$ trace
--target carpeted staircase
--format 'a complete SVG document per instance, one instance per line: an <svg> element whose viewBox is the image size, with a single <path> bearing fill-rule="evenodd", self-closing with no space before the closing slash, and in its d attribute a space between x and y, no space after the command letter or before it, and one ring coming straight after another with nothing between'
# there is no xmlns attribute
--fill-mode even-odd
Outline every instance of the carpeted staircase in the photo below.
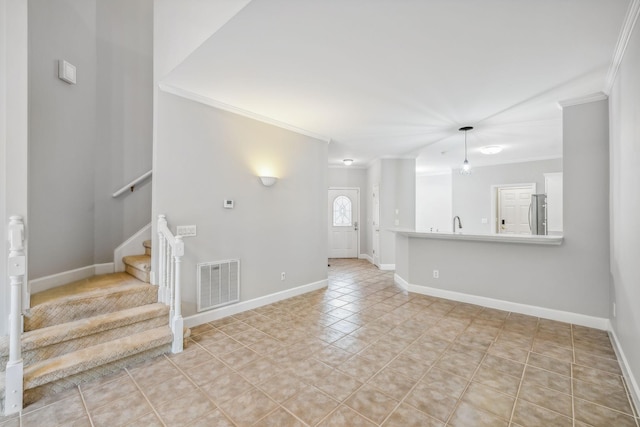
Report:
<svg viewBox="0 0 640 427"><path fill-rule="evenodd" d="M96 276L31 295L31 308L24 318L24 332L22 336L22 354L24 365L24 406L32 403L47 394L63 390L85 381L114 372L129 365L170 351L173 338L169 323L169 307L158 302L158 287L149 284L151 246L149 241L144 243L145 254L123 257L127 272ZM8 338L3 336L0 340L0 369L4 371L9 353ZM0 396L4 403L4 372L0 374Z"/></svg>

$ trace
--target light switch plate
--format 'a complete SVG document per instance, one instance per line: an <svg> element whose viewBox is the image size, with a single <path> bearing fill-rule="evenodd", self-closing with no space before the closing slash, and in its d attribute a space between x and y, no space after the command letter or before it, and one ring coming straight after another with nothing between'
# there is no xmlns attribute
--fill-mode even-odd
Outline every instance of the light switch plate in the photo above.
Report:
<svg viewBox="0 0 640 427"><path fill-rule="evenodd" d="M184 226L177 226L177 235L185 237L192 237L197 235L197 229L196 225L188 225Z"/></svg>
<svg viewBox="0 0 640 427"><path fill-rule="evenodd" d="M229 199L225 199L223 203L223 207L229 209L235 208L234 207L234 201Z"/></svg>

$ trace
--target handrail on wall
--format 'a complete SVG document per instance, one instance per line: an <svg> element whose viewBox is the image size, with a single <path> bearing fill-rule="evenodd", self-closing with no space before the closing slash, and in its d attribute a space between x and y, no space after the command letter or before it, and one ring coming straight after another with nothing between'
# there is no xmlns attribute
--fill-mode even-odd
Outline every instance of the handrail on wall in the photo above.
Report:
<svg viewBox="0 0 640 427"><path fill-rule="evenodd" d="M170 307L170 324L173 334L172 353L178 353L183 350L183 318L181 312L181 262L184 255L184 243L181 236L174 236L168 227L165 215L158 215L157 229L159 245L158 266L158 282L159 290L158 295L160 300Z"/></svg>
<svg viewBox="0 0 640 427"><path fill-rule="evenodd" d="M145 173L139 177L135 179L112 194L112 197L115 198L126 192L127 190L134 191L136 185L150 177L152 174L152 170L149 170L149 171Z"/></svg>

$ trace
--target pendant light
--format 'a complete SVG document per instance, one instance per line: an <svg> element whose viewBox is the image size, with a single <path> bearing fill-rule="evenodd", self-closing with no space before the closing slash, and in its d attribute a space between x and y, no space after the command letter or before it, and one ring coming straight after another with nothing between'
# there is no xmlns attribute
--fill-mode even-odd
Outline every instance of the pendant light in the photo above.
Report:
<svg viewBox="0 0 640 427"><path fill-rule="evenodd" d="M465 175L470 175L471 173L471 168L467 158L467 131L471 130L474 128L470 126L460 127L459 131L464 131L464 141L465 145L464 154L464 161L462 166L460 170L460 174Z"/></svg>

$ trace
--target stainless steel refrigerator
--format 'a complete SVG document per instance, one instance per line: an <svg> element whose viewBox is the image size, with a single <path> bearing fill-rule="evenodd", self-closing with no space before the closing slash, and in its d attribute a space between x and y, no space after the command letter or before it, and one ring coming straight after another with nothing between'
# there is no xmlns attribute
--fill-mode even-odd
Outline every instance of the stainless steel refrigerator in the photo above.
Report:
<svg viewBox="0 0 640 427"><path fill-rule="evenodd" d="M531 203L529 207L529 225L532 235L547 235L547 198L546 194L531 194Z"/></svg>

